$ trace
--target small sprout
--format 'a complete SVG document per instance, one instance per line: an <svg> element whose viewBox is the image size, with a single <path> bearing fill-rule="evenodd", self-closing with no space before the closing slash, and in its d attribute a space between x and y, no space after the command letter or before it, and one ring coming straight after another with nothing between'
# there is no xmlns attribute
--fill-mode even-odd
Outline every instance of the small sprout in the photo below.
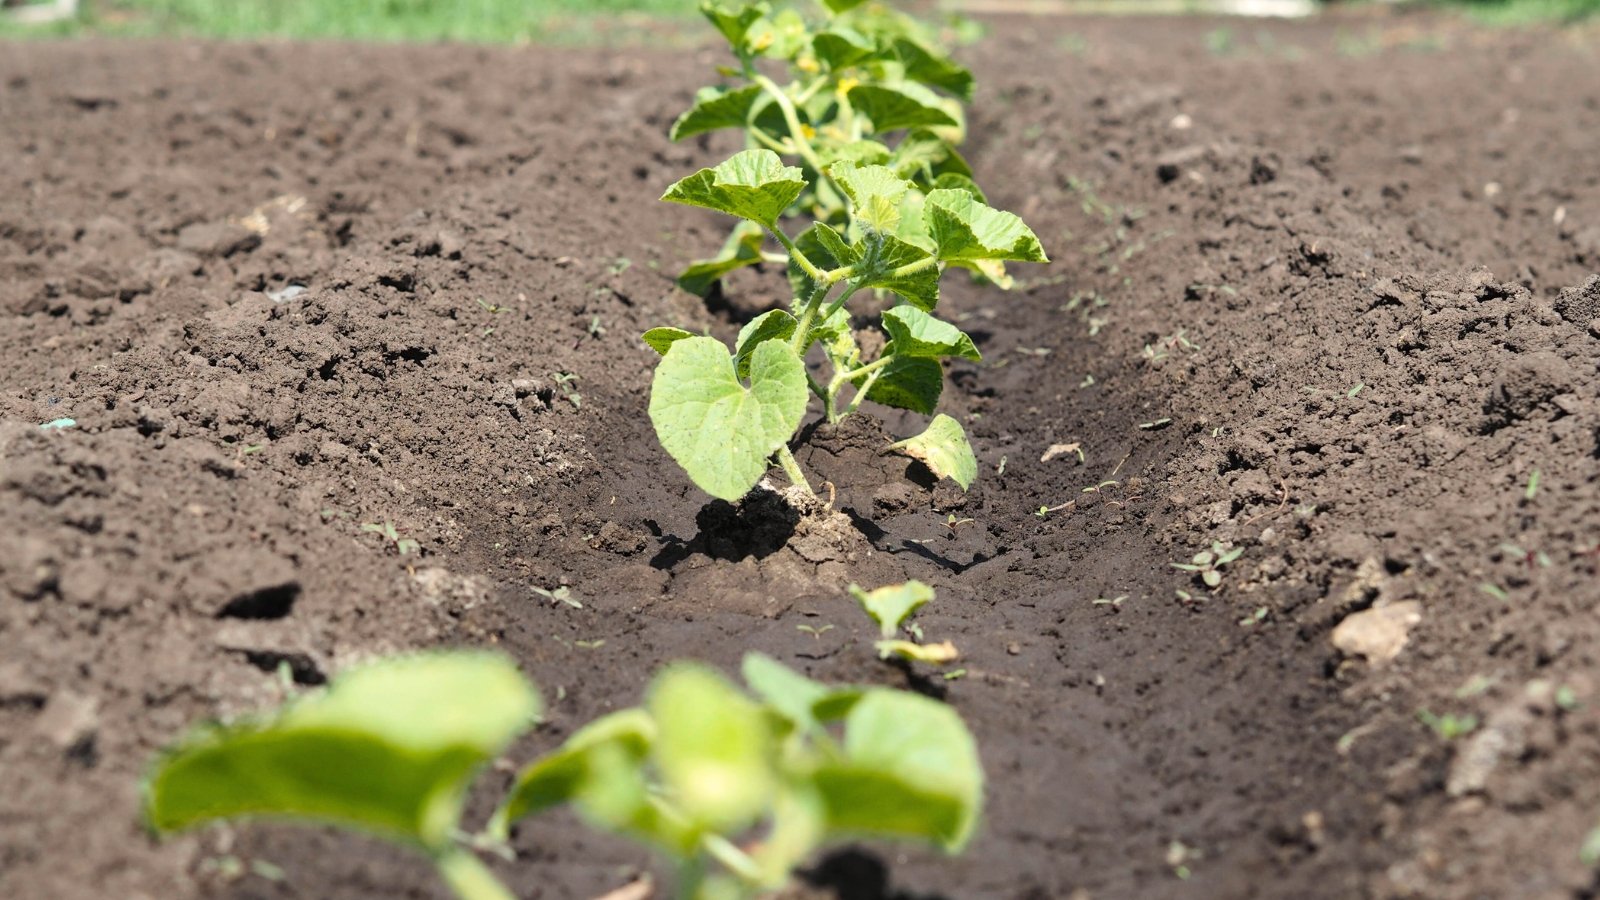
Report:
<svg viewBox="0 0 1600 900"><path fill-rule="evenodd" d="M1196 573L1207 587L1214 589L1219 587L1223 579L1222 569L1239 558L1243 552L1243 548L1227 548L1222 542L1213 542L1211 549L1196 553L1189 563L1171 563L1171 567L1187 572Z"/></svg>
<svg viewBox="0 0 1600 900"><path fill-rule="evenodd" d="M507 311L509 307L501 305L488 303L482 297L475 298L475 302L483 309L491 314L498 314Z"/></svg>
<svg viewBox="0 0 1600 900"><path fill-rule="evenodd" d="M971 518L958 518L954 513L950 513L944 523L952 538L956 536L957 528L961 526L975 524L975 519Z"/></svg>
<svg viewBox="0 0 1600 900"><path fill-rule="evenodd" d="M1527 481L1524 493L1524 500L1531 501L1536 498L1540 485L1541 473L1540 469L1536 467L1532 471Z"/></svg>
<svg viewBox="0 0 1600 900"><path fill-rule="evenodd" d="M996 468L996 476L1003 476L1007 465L1007 456L1003 454Z"/></svg>
<svg viewBox="0 0 1600 900"><path fill-rule="evenodd" d="M1174 875L1181 880L1187 880L1193 875L1189 864L1200 859L1202 854L1196 849L1176 840L1169 842L1165 857L1166 864L1172 869Z"/></svg>
<svg viewBox="0 0 1600 900"><path fill-rule="evenodd" d="M609 268L610 274L614 276L621 274L631 267L632 263L631 259L624 257L617 257Z"/></svg>
<svg viewBox="0 0 1600 900"><path fill-rule="evenodd" d="M820 640L821 635L835 628L833 624L827 624L819 628L806 624L796 625L797 630L802 632L811 634L814 639Z"/></svg>
<svg viewBox="0 0 1600 900"><path fill-rule="evenodd" d="M873 620L879 625L881 636L885 639L891 639L898 633L902 626L917 609L934 599L934 589L919 581L913 580L902 584L881 587L869 592L853 584L848 587L850 593Z"/></svg>
<svg viewBox="0 0 1600 900"><path fill-rule="evenodd" d="M365 533L372 533L380 535L401 557L413 553L420 552L421 546L419 542L413 539L401 537L393 523L385 520L382 524L372 523L364 523L360 525L360 530Z"/></svg>
<svg viewBox="0 0 1600 900"><path fill-rule="evenodd" d="M579 609L584 609L582 602L574 595L569 586L561 585L553 589L547 589L536 587L532 588L533 592L553 601L564 604L572 608Z"/></svg>
<svg viewBox="0 0 1600 900"><path fill-rule="evenodd" d="M968 673L967 668L959 668L942 674L942 678L947 681L953 681L965 677Z"/></svg>
<svg viewBox="0 0 1600 900"><path fill-rule="evenodd" d="M1239 620L1238 624L1242 627L1253 627L1262 623L1268 618L1270 611L1268 607L1263 606L1258 608L1251 614Z"/></svg>
<svg viewBox="0 0 1600 900"><path fill-rule="evenodd" d="M1120 612L1123 602L1128 599L1128 595L1120 595L1113 598L1097 598L1091 601L1091 605L1096 606L1107 606L1111 608L1113 612Z"/></svg>
<svg viewBox="0 0 1600 900"><path fill-rule="evenodd" d="M1086 374L1079 384L1079 389L1084 389L1092 386L1096 384L1096 378L1091 374Z"/></svg>
<svg viewBox="0 0 1600 900"><path fill-rule="evenodd" d="M1454 714L1437 715L1426 709L1420 709L1417 714L1419 721L1434 731L1437 736L1448 741L1463 737L1473 732L1478 726L1479 722L1475 715L1458 716Z"/></svg>
<svg viewBox="0 0 1600 900"><path fill-rule="evenodd" d="M1569 685L1561 685L1555 690L1554 699L1557 707L1565 711L1571 711L1578 706L1578 699L1577 692Z"/></svg>
<svg viewBox="0 0 1600 900"><path fill-rule="evenodd" d="M1352 399L1356 397L1365 387L1364 383L1359 383L1349 390L1346 395L1347 398Z"/></svg>
<svg viewBox="0 0 1600 900"><path fill-rule="evenodd" d="M598 649L604 646L606 642L604 639L598 639L594 640L575 640L574 645L581 649Z"/></svg>
<svg viewBox="0 0 1600 900"><path fill-rule="evenodd" d="M41 430L49 431L54 430L62 430L75 427L77 423L73 418L58 418L57 419L44 423L39 426Z"/></svg>
<svg viewBox="0 0 1600 900"><path fill-rule="evenodd" d="M606 333L607 329L602 324L601 316L597 314L591 318L587 328L589 335L593 338L598 338Z"/></svg>
<svg viewBox="0 0 1600 900"><path fill-rule="evenodd" d="M1139 424L1138 428L1142 430L1158 430L1171 424L1172 420L1170 417L1164 417L1152 421Z"/></svg>
<svg viewBox="0 0 1600 900"><path fill-rule="evenodd" d="M565 399L569 401L575 409L581 409L581 394L576 390L575 383L581 377L573 373L557 372L551 376L560 388Z"/></svg>
<svg viewBox="0 0 1600 900"><path fill-rule="evenodd" d="M1499 601L1505 602L1510 600L1508 592L1504 589L1491 582L1483 582L1478 585L1479 591Z"/></svg>

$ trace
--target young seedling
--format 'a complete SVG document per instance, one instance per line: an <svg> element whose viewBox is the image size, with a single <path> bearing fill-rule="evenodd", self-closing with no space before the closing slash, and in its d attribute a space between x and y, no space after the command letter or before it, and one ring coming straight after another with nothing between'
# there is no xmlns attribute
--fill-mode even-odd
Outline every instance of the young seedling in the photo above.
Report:
<svg viewBox="0 0 1600 900"><path fill-rule="evenodd" d="M923 696L893 689L824 686L760 654L746 655L742 670L753 697L708 668L693 664L670 665L653 680L643 706L612 713L579 730L562 747L523 770L489 826L489 838L504 840L520 818L569 802L592 824L646 843L676 863L679 898L742 900L784 888L793 869L826 845L861 836L919 841L953 853L965 846L976 825L981 804L983 776L972 737L953 709Z"/></svg>
<svg viewBox="0 0 1600 900"><path fill-rule="evenodd" d="M921 630L908 620L921 607L935 598L934 589L919 581L913 580L902 584L880 587L869 592L853 584L847 588L863 609L879 625L881 638L875 645L881 659L896 658L939 665L947 664L958 659L959 653L951 641L935 644L923 644ZM908 641L898 637L902 629L912 634L917 641Z"/></svg>
<svg viewBox="0 0 1600 900"><path fill-rule="evenodd" d="M536 693L510 660L498 655L458 652L400 657L348 671L321 691L299 695L274 714L201 729L160 756L142 786L147 823L160 834L187 830L215 820L262 817L337 825L371 833L426 854L460 900L511 900L512 896L457 836L467 788L474 774L532 725L541 707Z"/></svg>
<svg viewBox="0 0 1600 900"><path fill-rule="evenodd" d="M389 546L393 547L400 556L404 556L421 551L421 544L414 539L401 537L393 523L385 520L382 524L374 523L364 523L360 525L360 530L365 533L373 533L382 536Z"/></svg>
<svg viewBox="0 0 1600 900"><path fill-rule="evenodd" d="M1463 737L1475 731L1479 724L1476 716L1470 715L1458 716L1454 714L1437 715L1426 709L1420 709L1417 714L1419 721L1431 729L1439 738L1448 741Z"/></svg>
<svg viewBox="0 0 1600 900"><path fill-rule="evenodd" d="M1227 548L1220 542L1213 542L1211 549L1199 552L1192 559L1190 563L1171 563L1172 567L1180 570L1197 574L1205 585L1213 590L1219 587L1223 579L1223 568L1239 558L1243 552L1243 548Z"/></svg>
<svg viewBox="0 0 1600 900"><path fill-rule="evenodd" d="M649 413L663 447L699 487L717 498L737 501L761 480L774 456L794 486L811 491L788 446L815 395L829 423L854 413L865 400L934 417L924 433L891 446L966 488L976 476L976 461L959 421L935 411L943 386L943 358L982 359L969 335L934 316L943 269L964 266L1004 285L1006 261L1046 262L1039 240L1017 216L990 207L955 148L963 133L959 99L970 94L971 75L938 52L912 20L854 0L825 0L826 20L813 26L791 9L774 13L764 1L725 7L707 0L701 10L727 40L739 64L740 86L703 91L671 130L674 140L721 128L742 128L750 148L674 184L662 199L723 212L740 220L719 257L691 265L678 283L703 296L719 278L741 267L771 260L786 264L794 297L790 310L768 311L745 326L732 346L676 328L652 328L642 339L663 356L652 384ZM885 345L874 359L863 358L847 302L865 290L896 295L902 303L881 313ZM757 68L759 58L787 62L794 80L782 85ZM819 344L830 373L819 379L804 362L812 346ZM811 225L794 237L779 221L791 213L811 218ZM769 236L784 252L766 250Z"/></svg>

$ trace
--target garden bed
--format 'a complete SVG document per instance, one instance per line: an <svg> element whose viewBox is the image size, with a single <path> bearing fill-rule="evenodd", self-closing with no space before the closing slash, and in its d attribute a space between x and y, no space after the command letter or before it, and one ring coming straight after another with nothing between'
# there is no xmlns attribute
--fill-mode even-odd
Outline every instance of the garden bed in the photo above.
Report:
<svg viewBox="0 0 1600 900"><path fill-rule="evenodd" d="M1484 32L1428 18L1259 25L1185 20L995 19L990 37L961 53L980 79L969 154L996 205L1022 214L1054 257L1008 293L949 277L942 309L976 339L986 361L955 364L942 409L965 422L982 474L967 494L880 450L914 428L894 415L806 431L795 453L815 482L830 481L852 528L825 532L767 502L708 503L658 447L644 412L654 354L636 336L661 323L732 337L741 323L787 299L781 271L744 272L711 304L675 289L671 274L719 244L726 224L714 214L655 202L665 185L735 149L725 138L669 144L665 130L722 57L712 52L82 42L7 46L0 62L0 511L0 895L61 897L442 897L426 865L359 837L265 826L211 831L157 845L137 822L138 778L152 752L200 717L241 713L281 698L280 664L302 685L379 653L438 644L504 647L544 691L548 721L511 754L522 762L600 713L631 704L661 662L692 656L727 668L756 648L823 679L908 685L947 698L975 730L990 780L984 831L962 858L857 847L833 854L810 874L819 896L989 898L1589 896L1597 884L1579 849L1600 819L1600 374L1600 65L1592 46L1561 32ZM649 870L649 856L558 814L529 823L501 872L523 897L595 897ZM872 627L843 589L913 578L938 588L921 627L962 649L964 678L915 677L875 660ZM1216 540L1244 548L1214 593L1173 567ZM549 598L563 584L582 608Z"/></svg>

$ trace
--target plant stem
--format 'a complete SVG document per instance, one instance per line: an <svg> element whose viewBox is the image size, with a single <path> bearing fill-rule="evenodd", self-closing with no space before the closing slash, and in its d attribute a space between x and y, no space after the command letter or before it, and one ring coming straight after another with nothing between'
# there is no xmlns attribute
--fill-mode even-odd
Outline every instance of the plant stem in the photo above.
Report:
<svg viewBox="0 0 1600 900"><path fill-rule="evenodd" d="M871 373L862 384L846 408L838 414L836 421L854 413L866 397L884 370L880 369Z"/></svg>
<svg viewBox="0 0 1600 900"><path fill-rule="evenodd" d="M848 299L859 289L859 284L851 281L847 286L844 292L831 304L822 312L820 317L824 322L843 306Z"/></svg>
<svg viewBox="0 0 1600 900"><path fill-rule="evenodd" d="M793 102L786 92L768 77L757 72L752 67L750 71L753 81L772 97L779 107L790 131L790 138L798 153L813 170L826 177L825 170L811 145L805 135Z"/></svg>
<svg viewBox="0 0 1600 900"><path fill-rule="evenodd" d="M792 484L802 488L809 494L815 494L804 475L788 446L786 444L781 446L776 453L777 460Z"/></svg>
<svg viewBox="0 0 1600 900"><path fill-rule="evenodd" d="M892 355L887 355L881 357L873 362L837 376L835 380L841 383L854 380L856 378L874 373L886 366L896 358Z"/></svg>
<svg viewBox="0 0 1600 900"><path fill-rule="evenodd" d="M826 276L794 243L782 230L776 227L770 227L769 231L785 249L791 257L809 277L819 282L823 282Z"/></svg>
<svg viewBox="0 0 1600 900"><path fill-rule="evenodd" d="M435 864L443 879L460 900L516 900L515 896L500 882L471 850L457 846L453 846L434 856Z"/></svg>
<svg viewBox="0 0 1600 900"><path fill-rule="evenodd" d="M702 840L702 846L710 856L746 882L758 884L764 880L764 873L755 860L724 837L714 834L708 834Z"/></svg>
<svg viewBox="0 0 1600 900"><path fill-rule="evenodd" d="M791 347L795 353L803 358L810 345L810 332L815 321L820 304L831 289L831 284L820 282L805 304L797 323L795 332L791 342Z"/></svg>

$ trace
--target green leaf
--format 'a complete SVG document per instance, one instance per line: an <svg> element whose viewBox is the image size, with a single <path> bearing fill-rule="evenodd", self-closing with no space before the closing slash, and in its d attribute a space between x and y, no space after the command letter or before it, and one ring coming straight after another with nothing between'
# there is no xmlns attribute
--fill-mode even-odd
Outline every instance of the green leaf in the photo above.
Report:
<svg viewBox="0 0 1600 900"><path fill-rule="evenodd" d="M833 689L804 676L764 654L753 652L745 654L742 664L742 674L746 683L754 693L780 715L798 728L811 729L819 727L814 708L833 694Z"/></svg>
<svg viewBox="0 0 1600 900"><path fill-rule="evenodd" d="M949 189L966 191L981 203L987 203L987 198L980 188L970 176L951 171L940 174L933 180L932 189Z"/></svg>
<svg viewBox="0 0 1600 900"><path fill-rule="evenodd" d="M795 246L816 266L825 270L832 269L856 262L856 253L839 233L824 223L817 222L794 239ZM791 259L788 268L788 276L795 297L801 300L809 298L816 288L816 282Z"/></svg>
<svg viewBox="0 0 1600 900"><path fill-rule="evenodd" d="M524 768L515 781L507 798L491 820L487 831L501 841L508 837L510 824L524 817L576 799L596 778L594 761L598 753L619 750L637 766L642 765L655 738L656 728L649 715L642 709L634 708L616 712L596 720L572 735L561 748Z"/></svg>
<svg viewBox="0 0 1600 900"><path fill-rule="evenodd" d="M891 449L897 450L922 461L938 476L951 478L966 490L977 476L976 460L960 423L946 414L938 414L922 434L891 445Z"/></svg>
<svg viewBox="0 0 1600 900"><path fill-rule="evenodd" d="M767 808L777 787L775 738L761 708L713 670L697 664L675 664L655 679L646 704L659 729L654 756L664 784L677 805L689 818L718 833L740 830L752 824Z"/></svg>
<svg viewBox="0 0 1600 900"><path fill-rule="evenodd" d="M826 808L830 836L877 835L925 840L952 853L964 847L974 831L982 806L983 774L973 738L958 715L943 703L908 692L872 689L854 707L845 720L845 762L822 766L814 780Z"/></svg>
<svg viewBox="0 0 1600 900"><path fill-rule="evenodd" d="M896 356L880 372L878 378L867 391L866 399L890 407L909 410L927 415L933 414L942 393L944 377L943 369L935 359ZM868 376L861 376L851 381L859 387ZM883 354L893 354L892 344L884 349Z"/></svg>
<svg viewBox="0 0 1600 900"><path fill-rule="evenodd" d="M760 262L765 233L761 225L748 221L739 221L716 257L708 260L699 260L687 267L677 280L679 287L688 292L703 297L707 296L714 284L733 271Z"/></svg>
<svg viewBox="0 0 1600 900"><path fill-rule="evenodd" d="M768 470L768 459L798 428L805 414L809 395L804 364L784 341L761 342L750 356L750 389L738 381L733 361L724 344L710 337L693 337L674 342L658 366L652 384L649 413L661 444L697 485L713 496L734 502L748 492Z"/></svg>
<svg viewBox="0 0 1600 900"><path fill-rule="evenodd" d="M853 29L843 26L836 26L819 33L813 38L813 48L818 60L831 70L846 68L870 57L877 51L872 41Z"/></svg>
<svg viewBox="0 0 1600 900"><path fill-rule="evenodd" d="M971 100L974 79L971 72L943 55L905 37L894 41L894 48L904 67L906 78L948 91L965 100Z"/></svg>
<svg viewBox="0 0 1600 900"><path fill-rule="evenodd" d="M783 165L780 157L771 150L754 149L740 152L716 167L703 169L671 186L661 199L665 201L713 209L756 222L771 228L775 226L777 219L808 185L799 168Z"/></svg>
<svg viewBox="0 0 1600 900"><path fill-rule="evenodd" d="M930 192L924 200L924 217L927 229L936 246L939 259L948 261L1009 260L1032 262L1048 262L1036 236L1016 215L986 206L964 190L941 189Z"/></svg>
<svg viewBox="0 0 1600 900"><path fill-rule="evenodd" d="M670 140L677 141L702 133L729 127L744 127L749 119L751 110L764 93L757 84L726 91L712 87L703 88L697 93L693 106L676 120L670 131Z"/></svg>
<svg viewBox="0 0 1600 900"><path fill-rule="evenodd" d="M859 249L861 256L855 261L861 274L857 277L861 286L891 290L920 309L930 311L938 304L940 270L926 250L888 234L868 235ZM906 271L909 266L915 271Z"/></svg>
<svg viewBox="0 0 1600 900"><path fill-rule="evenodd" d="M460 816L464 792L473 773L531 725L540 707L535 691L510 660L500 655L470 652L425 654L396 658L352 670L336 678L326 690L303 696L272 716L201 730L160 757L143 786L145 814L157 831L176 831L212 820L249 816L274 816L333 823L359 828L436 852L448 846Z"/></svg>
<svg viewBox="0 0 1600 900"><path fill-rule="evenodd" d="M830 167L829 174L850 199L852 221L867 228L884 233L894 233L899 225L901 201L913 185L887 167L879 165L860 166L850 162L842 162Z"/></svg>
<svg viewBox="0 0 1600 900"><path fill-rule="evenodd" d="M877 141L869 140L860 140L837 145L830 145L817 148L819 158L826 168L840 162L851 162L863 166L884 164L890 160L891 152L887 146Z"/></svg>
<svg viewBox="0 0 1600 900"><path fill-rule="evenodd" d="M746 34L752 25L771 9L766 2L746 2L730 8L712 0L702 0L699 8L701 12L717 29L736 50L744 48Z"/></svg>
<svg viewBox="0 0 1600 900"><path fill-rule="evenodd" d="M824 4L832 13L837 14L846 12L866 2L866 0L821 0Z"/></svg>
<svg viewBox="0 0 1600 900"><path fill-rule="evenodd" d="M852 88L847 95L854 110L870 119L876 133L921 126L959 126L959 121L939 105L937 97L913 84L903 84L893 88L877 84L862 84Z"/></svg>
<svg viewBox="0 0 1600 900"><path fill-rule="evenodd" d="M758 345L768 340L786 340L792 337L798 323L792 315L782 310L771 310L756 317L742 328L735 343L735 363L738 377L743 378L748 377L750 366L750 356Z"/></svg>
<svg viewBox="0 0 1600 900"><path fill-rule="evenodd" d="M674 327L659 327L648 330L640 338L649 346L657 352L664 355L675 341L696 336L692 332Z"/></svg>
<svg viewBox="0 0 1600 900"><path fill-rule="evenodd" d="M897 173L906 178L912 178L920 175L930 178L936 177L940 168L953 160L960 160L960 168L964 167L964 162L949 142L931 131L916 129L907 134L895 149L889 164Z"/></svg>
<svg viewBox="0 0 1600 900"><path fill-rule="evenodd" d="M750 50L772 59L791 59L809 44L809 33L802 17L794 9L783 9L775 16L759 20L748 29L746 36L746 44Z"/></svg>
<svg viewBox="0 0 1600 900"><path fill-rule="evenodd" d="M867 613L879 625L883 639L893 638L907 619L919 608L935 598L934 589L916 579L900 584L881 587L869 592L852 583L847 589Z"/></svg>
<svg viewBox="0 0 1600 900"><path fill-rule="evenodd" d="M945 357L958 357L977 362L981 361L981 356L970 337L951 324L939 320L917 308L909 306L898 306L885 311L882 317L883 326L893 341L895 353L900 356L940 358Z"/></svg>

